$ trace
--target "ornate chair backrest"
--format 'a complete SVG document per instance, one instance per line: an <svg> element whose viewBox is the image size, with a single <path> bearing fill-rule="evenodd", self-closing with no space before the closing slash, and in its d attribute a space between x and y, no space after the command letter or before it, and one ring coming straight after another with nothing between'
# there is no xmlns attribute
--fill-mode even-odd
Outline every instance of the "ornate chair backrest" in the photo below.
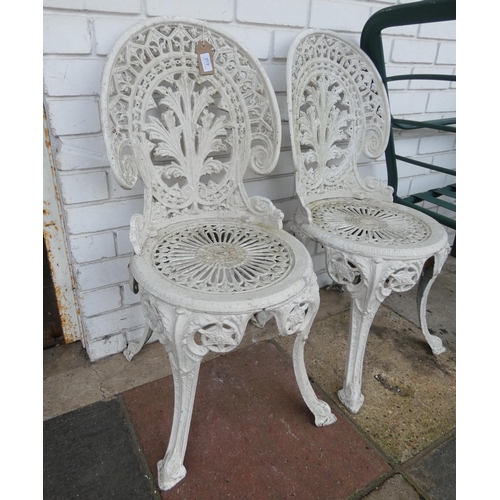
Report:
<svg viewBox="0 0 500 500"><path fill-rule="evenodd" d="M131 239L137 254L146 238L171 222L196 217L229 217L246 213L270 213L281 224L280 216L269 201L261 198L249 200L243 188L243 177L248 165L257 173L264 174L271 172L278 158L281 139L281 126L276 98L272 87L259 62L230 37L198 21L178 18L154 18L134 26L119 39L110 53L103 73L101 99L101 117L105 142L112 170L122 188L131 189L139 177L144 185L144 214L134 216L131 221ZM197 48L200 41L212 47L214 74L208 74L199 66Z"/></svg>
<svg viewBox="0 0 500 500"><path fill-rule="evenodd" d="M338 197L370 198L391 201L391 190L375 178L361 179L358 173L357 164L361 153L372 159L379 157L384 152L390 132L390 117L387 95L379 74L367 56L358 48L329 31L311 29L303 32L292 44L289 51L287 64L288 106L293 155L295 165L296 187L301 203L305 207L308 203L325 198Z"/></svg>

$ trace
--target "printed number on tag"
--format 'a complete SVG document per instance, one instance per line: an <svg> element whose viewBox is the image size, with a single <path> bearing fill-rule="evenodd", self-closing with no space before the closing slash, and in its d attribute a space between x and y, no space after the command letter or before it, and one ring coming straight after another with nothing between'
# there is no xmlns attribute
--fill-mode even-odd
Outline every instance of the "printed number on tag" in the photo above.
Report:
<svg viewBox="0 0 500 500"><path fill-rule="evenodd" d="M210 55L209 53L200 53L200 58L202 66L204 72L209 72L213 71L213 68L211 60Z"/></svg>

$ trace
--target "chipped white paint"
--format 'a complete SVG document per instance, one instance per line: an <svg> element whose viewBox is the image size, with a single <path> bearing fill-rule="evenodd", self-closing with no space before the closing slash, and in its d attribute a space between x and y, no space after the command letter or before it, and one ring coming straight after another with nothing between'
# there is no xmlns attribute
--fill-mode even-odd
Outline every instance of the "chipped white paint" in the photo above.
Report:
<svg viewBox="0 0 500 500"><path fill-rule="evenodd" d="M65 344L82 339L78 305L75 295L72 274L64 228L55 177L48 130L44 112L44 121L43 140L44 144L43 169L44 186L43 211L43 226L44 238L52 276Z"/></svg>
<svg viewBox="0 0 500 500"><path fill-rule="evenodd" d="M259 62L232 38L198 21L186 19L155 18L138 24L121 37L109 55L103 74L101 101L101 116L105 141L113 172L122 187L132 189L140 177L144 188L144 213L132 216L130 237L134 250L130 265L132 287L139 292L148 327L141 342L129 345L124 354L131 360L154 331L167 350L172 367L176 395L172 430L166 455L158 464L159 486L168 490L185 476L184 459L200 362L209 351L228 353L240 344L249 320L260 326L274 315L281 335L296 334L293 358L297 381L304 400L316 417L316 425L328 425L336 420L328 405L317 398L308 379L304 362L304 345L319 304L319 290L310 255L302 244L282 229L283 214L267 199L259 196L247 197L242 178L249 165L255 173L270 173L278 161L281 127L275 94ZM196 45L204 39L212 45L215 74L202 76L198 68Z"/></svg>
<svg viewBox="0 0 500 500"><path fill-rule="evenodd" d="M353 413L358 413L365 399L361 392L363 359L370 326L380 304L392 291L405 292L420 281L418 299L419 318L424 336L436 355L444 351L441 339L429 333L426 323L426 303L430 287L439 273L450 249L446 232L442 226L421 212L392 203L392 189L375 178L360 178L356 165L362 152L367 158L376 159L385 151L390 130L390 120L388 100L380 77L370 61L359 48L327 30L306 30L297 36L290 48L287 63L287 97L297 189L301 204L289 226L290 230L306 244L310 239L321 243L326 250L326 270L336 286L345 288L351 295L350 333L343 388L339 392L340 401Z"/></svg>

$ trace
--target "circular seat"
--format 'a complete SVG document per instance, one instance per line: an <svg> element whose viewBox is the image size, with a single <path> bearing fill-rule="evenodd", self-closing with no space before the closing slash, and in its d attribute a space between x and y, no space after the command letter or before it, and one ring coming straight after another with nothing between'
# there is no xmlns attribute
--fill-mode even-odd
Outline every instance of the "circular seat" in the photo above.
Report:
<svg viewBox="0 0 500 500"><path fill-rule="evenodd" d="M331 198L313 202L308 205L312 215L312 225L302 221L301 230L322 241L335 241L335 246L339 247L346 251L357 252L361 251L373 255L379 255L385 258L395 257L399 258L429 256L440 250L448 244L447 234L443 227L429 216L411 208L390 202L376 200L359 200L352 198Z"/></svg>
<svg viewBox="0 0 500 500"><path fill-rule="evenodd" d="M240 302L243 309L262 309L289 299L302 291L315 277L310 256L305 247L285 231L265 226L246 223L236 219L204 219L173 224L145 243L143 254L131 256L131 271L139 285L160 299L187 308L186 300L190 300L189 307L212 312L222 312L228 309L233 310L236 302Z"/></svg>

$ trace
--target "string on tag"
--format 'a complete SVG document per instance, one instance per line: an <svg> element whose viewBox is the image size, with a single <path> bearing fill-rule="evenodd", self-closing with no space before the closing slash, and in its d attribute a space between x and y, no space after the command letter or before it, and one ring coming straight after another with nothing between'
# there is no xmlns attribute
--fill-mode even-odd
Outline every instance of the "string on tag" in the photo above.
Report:
<svg viewBox="0 0 500 500"><path fill-rule="evenodd" d="M213 51L212 46L209 42L205 41L205 24L203 24L202 29L202 36L201 40L197 43L196 48L196 52L198 57L198 61L199 71L201 75L212 75L215 73L213 59Z"/></svg>

